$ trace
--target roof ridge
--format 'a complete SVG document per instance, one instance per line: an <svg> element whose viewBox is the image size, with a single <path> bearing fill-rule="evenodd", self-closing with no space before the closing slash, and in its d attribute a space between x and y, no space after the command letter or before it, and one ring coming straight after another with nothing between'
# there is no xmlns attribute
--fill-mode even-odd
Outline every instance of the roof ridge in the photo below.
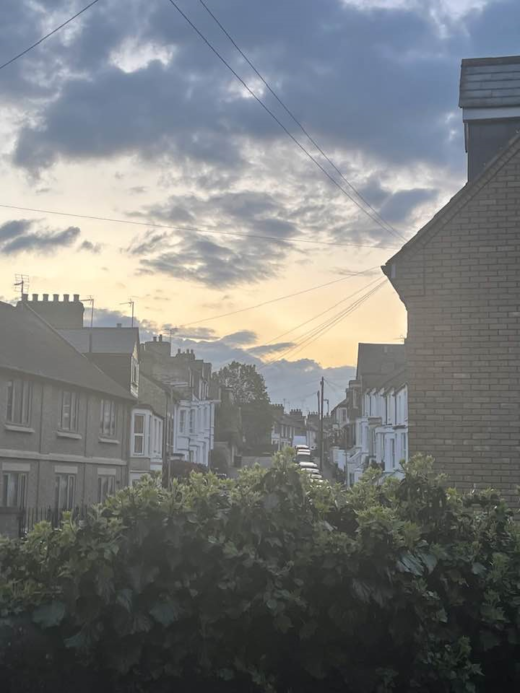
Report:
<svg viewBox="0 0 520 693"><path fill-rule="evenodd" d="M471 181L466 183L423 227L421 227L413 237L403 245L401 249L390 258L381 269L387 277L389 273L389 266L402 254L406 253L427 235L426 240L420 245L416 252L425 247L441 229L449 223L457 213L461 211L499 172L518 152L520 144L520 131L509 140L509 141L490 161L479 175ZM436 232L432 235L428 234L432 230Z"/></svg>
<svg viewBox="0 0 520 693"><path fill-rule="evenodd" d="M119 388L127 395L129 399L135 399L129 391L127 394L123 387L109 376L83 354L77 350L74 346L63 337L58 330L40 315L26 302L21 302L23 308L19 309L18 306L14 307L16 310L28 309L33 316L44 325L47 329L55 334L69 349L82 358L103 377L108 379L111 383Z"/></svg>

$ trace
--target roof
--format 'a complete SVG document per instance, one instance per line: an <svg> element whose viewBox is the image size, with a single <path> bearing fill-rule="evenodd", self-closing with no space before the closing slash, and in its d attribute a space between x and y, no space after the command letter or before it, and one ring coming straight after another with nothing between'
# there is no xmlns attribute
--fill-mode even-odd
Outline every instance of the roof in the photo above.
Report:
<svg viewBox="0 0 520 693"><path fill-rule="evenodd" d="M404 344L383 344L359 343L358 351L357 379L361 381L362 387L366 389L370 389L381 386L398 372L401 371L406 364L406 352Z"/></svg>
<svg viewBox="0 0 520 693"><path fill-rule="evenodd" d="M132 354L137 343L139 347L139 332L138 328L108 327L95 328L83 327L85 328L59 330L60 334L81 353L124 354ZM92 343L90 346L90 337L92 334Z"/></svg>
<svg viewBox="0 0 520 693"><path fill-rule="evenodd" d="M127 391L111 379L69 344L59 333L29 307L16 308L0 301L0 323L2 327L0 339L0 367L25 374L52 380L119 398L134 400Z"/></svg>
<svg viewBox="0 0 520 693"><path fill-rule="evenodd" d="M331 416L337 409L341 408L344 408L348 406L348 400L346 399L344 399L333 408L331 412Z"/></svg>
<svg viewBox="0 0 520 693"><path fill-rule="evenodd" d="M520 106L520 56L508 56L510 57L467 59L462 60L461 71L459 107L464 108L492 108Z"/></svg>
<svg viewBox="0 0 520 693"><path fill-rule="evenodd" d="M428 223L424 226L393 256L387 262L382 268L385 275L392 279L392 265L397 262L410 251L419 250L423 247L465 207L520 150L520 133L513 136L509 142L486 166L481 173L465 185L444 207L440 209Z"/></svg>

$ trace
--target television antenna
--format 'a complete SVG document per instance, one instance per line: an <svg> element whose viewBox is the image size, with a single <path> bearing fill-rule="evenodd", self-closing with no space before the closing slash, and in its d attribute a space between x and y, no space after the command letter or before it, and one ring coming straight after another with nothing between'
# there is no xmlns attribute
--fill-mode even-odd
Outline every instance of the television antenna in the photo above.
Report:
<svg viewBox="0 0 520 693"><path fill-rule="evenodd" d="M131 298L128 302L124 302L119 305L127 305L131 306L131 327L134 327L134 309L135 303Z"/></svg>
<svg viewBox="0 0 520 693"><path fill-rule="evenodd" d="M80 298L81 302L90 303L91 305L90 325L90 329L94 328L93 327L94 311L94 306L95 302L93 297L91 294L89 297L81 299Z"/></svg>
<svg viewBox="0 0 520 693"><path fill-rule="evenodd" d="M15 274L15 280L14 287L20 290L20 298L22 299L24 294L28 292L30 284L30 276L23 274Z"/></svg>

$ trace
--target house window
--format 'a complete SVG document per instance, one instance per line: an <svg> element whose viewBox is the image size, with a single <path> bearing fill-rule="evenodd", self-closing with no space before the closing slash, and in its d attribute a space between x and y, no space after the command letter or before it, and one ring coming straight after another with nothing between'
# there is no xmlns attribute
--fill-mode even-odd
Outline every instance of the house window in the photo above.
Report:
<svg viewBox="0 0 520 693"><path fill-rule="evenodd" d="M134 423L133 450L133 455L144 455L144 436L145 420L145 416L141 414L134 414Z"/></svg>
<svg viewBox="0 0 520 693"><path fill-rule="evenodd" d="M137 361L133 356L132 358L131 366L132 378L132 385L136 386L138 385L139 377L139 366Z"/></svg>
<svg viewBox="0 0 520 693"><path fill-rule="evenodd" d="M204 411L205 411L205 428L208 428L209 426L209 409L207 406Z"/></svg>
<svg viewBox="0 0 520 693"><path fill-rule="evenodd" d="M74 475L70 474L56 474L55 483L55 506L57 510L70 510L74 508L75 494L75 483L76 479Z"/></svg>
<svg viewBox="0 0 520 693"><path fill-rule="evenodd" d="M349 486L351 487L354 485L355 481L355 477L354 473L350 472L349 475Z"/></svg>
<svg viewBox="0 0 520 693"><path fill-rule="evenodd" d="M116 427L116 405L114 401L104 399L101 400L100 417L100 431L101 435L109 437L115 437Z"/></svg>
<svg viewBox="0 0 520 693"><path fill-rule="evenodd" d="M191 408L189 415L189 431L190 433L194 433L195 427L195 410Z"/></svg>
<svg viewBox="0 0 520 693"><path fill-rule="evenodd" d="M8 382L8 393L7 416L8 422L23 425L29 425L31 416L32 386L32 382L20 379L15 379Z"/></svg>
<svg viewBox="0 0 520 693"><path fill-rule="evenodd" d="M79 394L73 391L62 391L60 428L64 431L76 432L78 430L79 408Z"/></svg>
<svg viewBox="0 0 520 693"><path fill-rule="evenodd" d="M395 444L395 440L393 437L390 442L390 455L392 468L395 468L396 464L396 455Z"/></svg>
<svg viewBox="0 0 520 693"><path fill-rule="evenodd" d="M342 420L344 424L347 420L347 411L348 410L344 409L342 411Z"/></svg>
<svg viewBox="0 0 520 693"><path fill-rule="evenodd" d="M407 446L407 435L406 433L402 433L402 457L406 462L407 460L408 455Z"/></svg>
<svg viewBox="0 0 520 693"><path fill-rule="evenodd" d="M180 414L179 429L180 433L185 433L186 425L186 411L181 409Z"/></svg>
<svg viewBox="0 0 520 693"><path fill-rule="evenodd" d="M98 478L98 502L102 503L106 500L108 496L111 496L115 494L115 476L99 475Z"/></svg>
<svg viewBox="0 0 520 693"><path fill-rule="evenodd" d="M174 421L172 416L170 416L167 423L168 427L168 447L169 451L173 451L174 441Z"/></svg>
<svg viewBox="0 0 520 693"><path fill-rule="evenodd" d="M17 472L3 473L3 507L17 507L21 508L26 506L27 494L27 473Z"/></svg>

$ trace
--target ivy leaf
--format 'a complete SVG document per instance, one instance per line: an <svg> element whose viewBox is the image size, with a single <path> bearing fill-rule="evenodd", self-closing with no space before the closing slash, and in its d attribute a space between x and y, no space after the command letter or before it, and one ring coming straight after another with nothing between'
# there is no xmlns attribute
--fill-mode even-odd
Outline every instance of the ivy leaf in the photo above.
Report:
<svg viewBox="0 0 520 693"><path fill-rule="evenodd" d="M117 594L116 599L116 603L121 606L127 611L130 612L132 608L133 598L133 594L130 589L126 588L127 589L120 590Z"/></svg>
<svg viewBox="0 0 520 693"><path fill-rule="evenodd" d="M150 609L149 613L155 620L163 626L166 627L179 619L181 611L177 603L171 600L168 601L158 602Z"/></svg>
<svg viewBox="0 0 520 693"><path fill-rule="evenodd" d="M54 601L49 604L42 605L35 610L32 617L32 621L43 628L49 628L58 626L62 621L65 616L66 610L65 603L58 601Z"/></svg>
<svg viewBox="0 0 520 693"><path fill-rule="evenodd" d="M397 564L397 567L400 572L407 572L417 576L423 575L424 571L423 565L419 559L412 554L408 552L401 557Z"/></svg>

